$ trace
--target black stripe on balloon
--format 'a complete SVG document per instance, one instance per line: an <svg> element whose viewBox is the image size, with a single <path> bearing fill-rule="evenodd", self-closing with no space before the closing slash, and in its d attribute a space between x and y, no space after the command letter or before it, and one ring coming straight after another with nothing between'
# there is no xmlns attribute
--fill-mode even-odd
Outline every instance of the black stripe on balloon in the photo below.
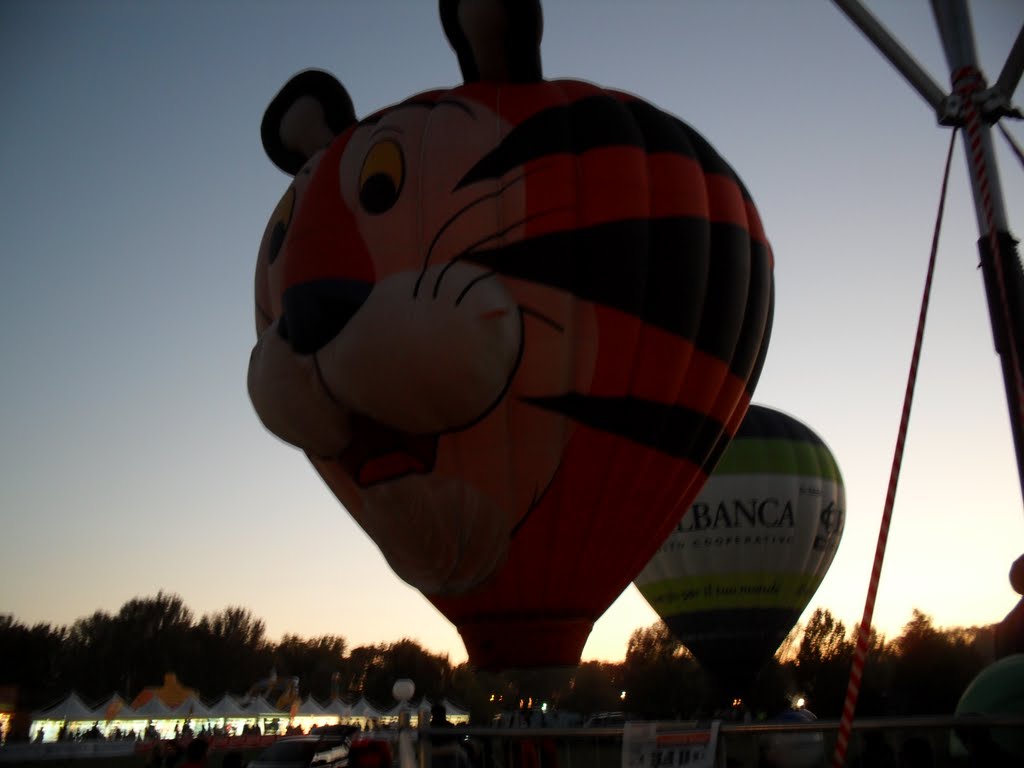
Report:
<svg viewBox="0 0 1024 768"><path fill-rule="evenodd" d="M751 439L781 440L808 444L828 448L823 439L810 428L792 416L776 410L752 403L735 436Z"/></svg>
<svg viewBox="0 0 1024 768"><path fill-rule="evenodd" d="M739 187L743 200L751 200L749 193L744 185L733 169L701 134L685 122L640 99L625 101L625 107L629 110L643 137L645 149L649 153L673 153L696 159L706 175L719 175L730 179Z"/></svg>
<svg viewBox="0 0 1024 768"><path fill-rule="evenodd" d="M752 608L693 611L663 619L670 630L694 655L700 663L718 679L735 684L748 684L771 658L799 617L801 611L788 608Z"/></svg>
<svg viewBox="0 0 1024 768"><path fill-rule="evenodd" d="M555 232L467 254L463 258L503 275L561 289L583 299L632 314L673 334L694 341L700 349L732 365L738 348L744 353L740 361L743 379L749 374L765 322L770 306L770 271L766 246L750 242L747 232L736 225L709 222L702 218L677 217L660 219L616 221L579 229ZM753 338L748 341L739 337L748 331Z"/></svg>
<svg viewBox="0 0 1024 768"><path fill-rule="evenodd" d="M774 280L767 246L749 242L750 255L731 263L731 258L713 258L705 311L710 311L714 319L702 329L696 344L702 349L724 351L731 346L730 369L747 383L747 392L753 392L763 367L771 331L774 305ZM723 332L723 327L730 322L727 310L736 308L736 302L742 303L743 313L733 313L732 317L741 319L740 324ZM737 277L745 269L749 280L745 286ZM729 250L731 256L736 250Z"/></svg>
<svg viewBox="0 0 1024 768"><path fill-rule="evenodd" d="M650 153L678 153L696 159L706 174L719 174L738 181L732 168L704 138L700 133L678 118L663 111L649 103L635 98L624 103L643 136L646 150Z"/></svg>
<svg viewBox="0 0 1024 768"><path fill-rule="evenodd" d="M470 107L462 100L451 98L432 98L414 97L403 102L384 108L360 121L359 125L363 127L377 124L385 117L399 110L414 109L432 110L442 106L448 106L458 109L471 118L476 117Z"/></svg>
<svg viewBox="0 0 1024 768"><path fill-rule="evenodd" d="M761 345L755 356L751 370L747 380L746 388L748 393L753 393L759 380L766 358L773 327L775 294L773 276L769 276L769 288L767 300L767 307L765 315Z"/></svg>
<svg viewBox="0 0 1024 768"><path fill-rule="evenodd" d="M704 138L701 134L683 121L640 99L621 100L610 94L597 94L569 104L548 108L528 118L512 129L497 147L479 161L457 184L456 189L487 178L498 178L531 160L554 154L579 154L591 149L613 146L639 147L650 153L673 153L696 159L706 174L718 174L732 179L740 188L744 198L749 200L750 196L732 168Z"/></svg>
<svg viewBox="0 0 1024 768"><path fill-rule="evenodd" d="M751 642L755 639L761 640L762 651L771 649L769 655L773 655L778 645L799 618L802 611L787 607L752 606L747 608L702 610L666 617L665 622L681 642L688 645L702 641L714 643L730 640ZM772 573L764 575L764 580L770 582ZM707 534L712 539L723 533Z"/></svg>
<svg viewBox="0 0 1024 768"><path fill-rule="evenodd" d="M589 427L625 437L669 455L700 465L711 448L719 439L723 426L707 414L677 405L662 403L630 397L599 397L570 392L557 396L523 398L524 402L546 410L561 414Z"/></svg>
<svg viewBox="0 0 1024 768"><path fill-rule="evenodd" d="M635 314L640 312L645 299L644 288L647 278L647 260L642 257L649 252L656 237L654 222L642 220L623 220L585 228L564 230L468 253L463 258L504 275L558 288L581 298ZM695 220L690 228L698 232L705 224ZM640 254L641 258L627 258L628 254Z"/></svg>
<svg viewBox="0 0 1024 768"><path fill-rule="evenodd" d="M645 320L695 340L698 347L728 361L733 372L744 380L749 380L748 391L752 391L763 367L773 313L774 291L770 257L766 244L750 243L749 234L738 227L710 226L707 235L695 231L692 225L680 229L662 220L652 235L649 287L645 295ZM749 201L749 194L731 167L697 131L677 118L640 99L631 99L620 103L630 115L641 136L645 150L650 153L672 153L695 158L705 173L731 179ZM698 259L680 259L678 252L679 242L710 248L710 261L706 266L697 264ZM693 330L701 317L703 321L699 331Z"/></svg>
<svg viewBox="0 0 1024 768"><path fill-rule="evenodd" d="M575 102L546 109L528 118L513 128L500 144L476 163L456 185L457 189L484 179L498 178L532 160L555 154L580 154L592 149L613 146L645 147L645 138L626 106L614 96L604 94L584 98Z"/></svg>
<svg viewBox="0 0 1024 768"><path fill-rule="evenodd" d="M710 476L713 472L727 447L729 446L733 437L723 430L716 439L701 466L705 474Z"/></svg>

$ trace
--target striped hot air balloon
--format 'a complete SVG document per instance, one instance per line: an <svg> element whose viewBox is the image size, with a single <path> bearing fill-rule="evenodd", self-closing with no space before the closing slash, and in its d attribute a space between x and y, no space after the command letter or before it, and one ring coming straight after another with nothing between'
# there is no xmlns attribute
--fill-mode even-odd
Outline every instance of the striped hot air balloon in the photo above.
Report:
<svg viewBox="0 0 1024 768"><path fill-rule="evenodd" d="M814 431L790 415L753 404L703 489L634 583L677 638L726 686L742 689L773 654L799 618L831 565L842 535L845 519L845 492L839 468L827 445Z"/></svg>
<svg viewBox="0 0 1024 768"><path fill-rule="evenodd" d="M453 88L422 93L357 121L345 89L324 71L300 72L272 102L263 121L264 146L273 161L294 178L267 226L256 268L257 343L249 367L249 396L266 427L301 450L400 576L421 591L459 629L473 664L493 668L576 664L594 622L634 578L693 497L745 413L768 347L773 304L773 260L756 208L736 173L695 129L637 97L581 81L541 79L538 4L524 1L460 5L444 0L441 13L467 82ZM508 32L506 43L495 47L487 29ZM504 10L507 20L483 17Z"/></svg>

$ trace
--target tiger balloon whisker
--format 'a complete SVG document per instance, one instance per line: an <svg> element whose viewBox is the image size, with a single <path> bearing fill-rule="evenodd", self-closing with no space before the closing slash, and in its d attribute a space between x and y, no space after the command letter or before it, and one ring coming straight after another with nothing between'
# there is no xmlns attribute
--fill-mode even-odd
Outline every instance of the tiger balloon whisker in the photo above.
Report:
<svg viewBox="0 0 1024 768"><path fill-rule="evenodd" d="M479 196L462 207L449 217L438 229L431 241L423 261L420 274L415 284L413 292L413 299L418 296L422 281L434 257L434 251L444 234L466 214L470 212L482 203L491 200L500 200L501 196L515 186L524 182L529 176L545 172L551 164L540 164L535 167L519 173L493 190ZM508 227L462 251L459 256L464 255L469 250L483 244L508 232ZM511 229L525 222L521 221L516 224L511 225ZM437 296L438 285L435 284L434 296Z"/></svg>

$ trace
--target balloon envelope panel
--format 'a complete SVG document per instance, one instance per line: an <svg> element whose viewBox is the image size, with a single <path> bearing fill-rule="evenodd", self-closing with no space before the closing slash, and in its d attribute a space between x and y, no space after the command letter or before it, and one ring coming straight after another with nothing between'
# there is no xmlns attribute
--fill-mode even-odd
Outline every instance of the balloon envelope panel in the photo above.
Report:
<svg viewBox="0 0 1024 768"><path fill-rule="evenodd" d="M754 404L697 498L635 581L642 594L678 637L711 672L734 681L748 680L775 651L799 617L820 584L835 555L845 521L845 489L836 461L821 438L790 415Z"/></svg>
<svg viewBox="0 0 1024 768"><path fill-rule="evenodd" d="M957 716L982 715L1024 716L1024 654L1014 654L999 659L983 669L965 689L955 710ZM971 754L977 759L992 758L992 751L1001 752L1004 758L1012 757L1024 762L1024 729L1011 727L980 727L961 729L951 735L951 748L955 755Z"/></svg>

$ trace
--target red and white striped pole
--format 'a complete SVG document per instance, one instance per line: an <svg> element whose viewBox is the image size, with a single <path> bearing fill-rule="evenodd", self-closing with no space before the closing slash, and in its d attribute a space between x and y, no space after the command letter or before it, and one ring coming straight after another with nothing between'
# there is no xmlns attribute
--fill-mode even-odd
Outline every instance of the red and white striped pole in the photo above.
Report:
<svg viewBox="0 0 1024 768"><path fill-rule="evenodd" d="M1006 357L1006 384L1014 435L1018 441L1024 430L1020 422L1024 411L1024 387L1018 349L1017 327L1007 286L1008 277L1005 272L1005 257L1009 255L1001 253L1000 234L1000 220L993 197L986 147L986 135L976 97L983 92L985 85L981 72L972 64L954 71L952 76L955 92L962 97L964 110L965 143L972 178L975 182L980 225L987 241L989 265L982 263L985 270L991 269L998 306L992 308L995 331L997 351Z"/></svg>
<svg viewBox="0 0 1024 768"><path fill-rule="evenodd" d="M1024 339L1024 273L1016 256L1016 244L1008 230L1007 218L989 122L999 119L1000 95L1008 102L1019 77L1022 52L1020 39L1015 44L994 89L989 89L979 68L970 13L966 0L932 0L933 11L949 66L954 91L956 112L965 127L964 142L979 234L981 265L996 349L1000 356L1021 489L1024 494L1024 383L1022 379L1021 362ZM982 109L993 109L992 114L983 114Z"/></svg>
<svg viewBox="0 0 1024 768"><path fill-rule="evenodd" d="M948 149L930 255L901 417L876 549L862 618L859 627L849 681L833 755L833 768L840 768L844 765L870 639L871 626L889 532L916 381L931 290L948 183L952 154L955 143L955 130Z"/></svg>

